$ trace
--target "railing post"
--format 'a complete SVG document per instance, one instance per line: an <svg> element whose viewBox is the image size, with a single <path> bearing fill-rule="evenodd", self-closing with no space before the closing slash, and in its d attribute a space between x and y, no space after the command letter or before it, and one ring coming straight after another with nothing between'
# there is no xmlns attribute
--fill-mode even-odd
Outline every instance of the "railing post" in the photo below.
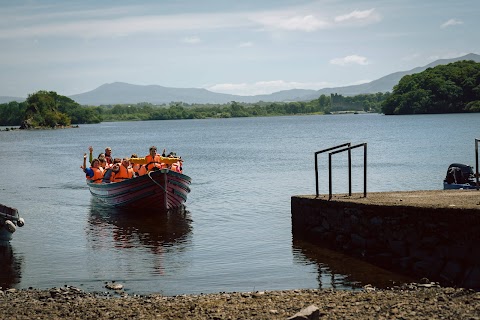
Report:
<svg viewBox="0 0 480 320"><path fill-rule="evenodd" d="M478 145L479 139L475 139L475 149L476 167L476 190L479 190L479 164Z"/></svg>
<svg viewBox="0 0 480 320"><path fill-rule="evenodd" d="M331 163L332 153L329 153L329 200L331 200L332 196L332 165Z"/></svg>
<svg viewBox="0 0 480 320"><path fill-rule="evenodd" d="M319 189L318 172L318 155L319 154L315 153L315 166L316 188L316 198L318 198L319 194Z"/></svg>
<svg viewBox="0 0 480 320"><path fill-rule="evenodd" d="M352 170L351 157L351 150L349 147L348 152L348 170L349 188L349 196L353 195L352 194L352 179L351 174Z"/></svg>
<svg viewBox="0 0 480 320"><path fill-rule="evenodd" d="M364 143L364 197L367 197L367 143Z"/></svg>

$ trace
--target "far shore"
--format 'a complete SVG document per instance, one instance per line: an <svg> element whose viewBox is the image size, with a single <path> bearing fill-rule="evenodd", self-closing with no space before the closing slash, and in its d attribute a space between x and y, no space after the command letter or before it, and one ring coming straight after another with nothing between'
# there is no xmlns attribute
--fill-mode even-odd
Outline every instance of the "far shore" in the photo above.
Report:
<svg viewBox="0 0 480 320"><path fill-rule="evenodd" d="M48 127L39 127L24 129L20 127L3 127L5 128L0 127L0 131L7 131L26 130L47 130L64 129L75 128L79 128L79 125L69 125L71 126L66 126Z"/></svg>

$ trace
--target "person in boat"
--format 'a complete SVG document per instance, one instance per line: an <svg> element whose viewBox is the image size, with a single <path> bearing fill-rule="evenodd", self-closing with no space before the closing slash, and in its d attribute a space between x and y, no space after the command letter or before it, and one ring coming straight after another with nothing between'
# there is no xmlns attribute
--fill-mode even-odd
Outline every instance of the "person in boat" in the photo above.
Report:
<svg viewBox="0 0 480 320"><path fill-rule="evenodd" d="M110 178L111 183L112 182L120 182L134 177L134 172L130 165L130 161L126 158L122 158L121 164L116 163L112 168L113 173L112 174Z"/></svg>
<svg viewBox="0 0 480 320"><path fill-rule="evenodd" d="M182 164L183 161L181 159L176 162L172 164L170 169L173 171L181 173L183 173L183 169Z"/></svg>
<svg viewBox="0 0 480 320"><path fill-rule="evenodd" d="M107 161L105 153L100 153L97 158L100 162L101 166L103 169L108 169L110 166L111 168L112 163L109 164ZM92 162L93 158L93 148L91 145L89 148L89 159L90 163Z"/></svg>
<svg viewBox="0 0 480 320"><path fill-rule="evenodd" d="M90 168L87 168L86 165L87 154L85 152L84 157L83 164L81 167L84 172L85 172L87 180L88 180L95 183L101 183L104 175L104 171L102 167L100 166L100 162L97 158L92 159Z"/></svg>
<svg viewBox="0 0 480 320"><path fill-rule="evenodd" d="M168 156L170 158L176 158L177 160L176 162L171 164L169 167L170 170L181 173L183 172L182 163L183 162L181 158L182 157L177 157L175 152L170 152ZM165 153L165 150L164 151Z"/></svg>
<svg viewBox="0 0 480 320"><path fill-rule="evenodd" d="M99 155L98 159L100 162L100 166L105 170L111 167L108 165L104 154L103 153Z"/></svg>
<svg viewBox="0 0 480 320"><path fill-rule="evenodd" d="M107 162L108 165L113 165L114 161L114 159L111 154L112 150L110 147L106 147L105 150L105 158Z"/></svg>
<svg viewBox="0 0 480 320"><path fill-rule="evenodd" d="M141 164L145 165L147 171L150 171L162 169L178 161L179 159L175 157L165 157L161 155L157 154L157 149L154 145L149 148L149 153L146 157L142 158L133 158L133 157L129 159L131 163L137 164Z"/></svg>
<svg viewBox="0 0 480 320"><path fill-rule="evenodd" d="M121 159L120 158L116 158L113 160L113 164L109 165L110 164L106 164L106 169L104 173L103 181L104 183L108 183L112 182L112 176L113 174L118 172L120 168Z"/></svg>
<svg viewBox="0 0 480 320"><path fill-rule="evenodd" d="M147 171L145 166L137 163L131 163L132 168L135 176L141 176L145 174L146 174ZM131 155L131 158L138 158L138 155L135 153Z"/></svg>

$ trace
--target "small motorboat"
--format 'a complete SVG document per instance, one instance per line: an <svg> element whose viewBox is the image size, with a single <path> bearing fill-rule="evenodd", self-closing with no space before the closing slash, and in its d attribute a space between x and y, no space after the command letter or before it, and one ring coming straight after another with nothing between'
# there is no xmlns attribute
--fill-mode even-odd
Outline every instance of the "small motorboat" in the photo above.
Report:
<svg viewBox="0 0 480 320"><path fill-rule="evenodd" d="M24 219L20 217L17 209L13 208L0 204L0 241L10 241L14 232L16 231L17 227L22 227L24 224Z"/></svg>
<svg viewBox="0 0 480 320"><path fill-rule="evenodd" d="M474 171L472 166L458 163L452 163L448 168L446 176L443 183L444 187L443 189L477 189L477 184Z"/></svg>

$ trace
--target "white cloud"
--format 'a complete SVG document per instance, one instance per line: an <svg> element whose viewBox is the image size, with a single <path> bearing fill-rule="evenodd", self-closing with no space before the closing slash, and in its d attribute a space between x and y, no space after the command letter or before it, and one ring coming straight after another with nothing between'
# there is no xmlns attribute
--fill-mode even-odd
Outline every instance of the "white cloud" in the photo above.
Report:
<svg viewBox="0 0 480 320"><path fill-rule="evenodd" d="M337 16L333 19L337 23L350 23L359 24L357 23L366 24L373 23L377 22L381 20L381 16L376 12L374 8L372 8L372 9L360 11L356 10L350 13L343 15Z"/></svg>
<svg viewBox="0 0 480 320"><path fill-rule="evenodd" d="M343 66L355 64L362 65L368 65L369 63L366 57L355 55L351 55L341 58L335 58L330 60L330 64Z"/></svg>
<svg viewBox="0 0 480 320"><path fill-rule="evenodd" d="M308 32L332 28L338 25L355 26L375 23L381 20L381 16L374 8L367 10L355 10L347 14L336 16L333 19L327 16L325 10L314 9L310 8L296 8L298 9L293 8L289 11L273 11L252 15L251 19L269 29L279 30ZM319 12L323 13L325 17L320 16ZM316 15L311 12L316 10Z"/></svg>
<svg viewBox="0 0 480 320"><path fill-rule="evenodd" d="M444 23L439 27L444 28L445 28L457 25L459 25L463 24L463 22L459 20L455 19L450 19Z"/></svg>
<svg viewBox="0 0 480 320"><path fill-rule="evenodd" d="M281 13L273 13L269 14L261 15L251 18L256 22L259 23L268 28L291 31L304 31L308 32L329 27L329 23L318 18L311 14L305 15L288 15Z"/></svg>
<svg viewBox="0 0 480 320"><path fill-rule="evenodd" d="M88 9L81 10L80 7L60 6L53 9L44 8L33 13L23 7L13 7L9 12L0 13L0 19L4 22L0 26L0 39L9 39L45 37L70 37L87 38L120 37L147 33L151 34L164 33L175 31L223 30L237 28L256 28L260 26L264 29L309 32L330 28L337 24L355 25L370 23L380 20L380 16L372 9L361 11L356 10L350 13L332 18L328 17L327 12L310 6L306 7L293 7L282 10L252 11L197 13L163 13L156 7L151 7L148 12L140 6L129 6L98 10Z"/></svg>
<svg viewBox="0 0 480 320"><path fill-rule="evenodd" d="M183 39L182 38L182 42L190 44L196 44L201 42L201 39L199 37L193 36L191 37L187 37Z"/></svg>
<svg viewBox="0 0 480 320"><path fill-rule="evenodd" d="M272 81L261 81L253 83L230 83L218 84L206 87L206 89L214 92L247 96L252 95L268 94L284 90L297 89L306 89L317 90L325 87L330 84L326 82L290 82L282 80L274 80Z"/></svg>

